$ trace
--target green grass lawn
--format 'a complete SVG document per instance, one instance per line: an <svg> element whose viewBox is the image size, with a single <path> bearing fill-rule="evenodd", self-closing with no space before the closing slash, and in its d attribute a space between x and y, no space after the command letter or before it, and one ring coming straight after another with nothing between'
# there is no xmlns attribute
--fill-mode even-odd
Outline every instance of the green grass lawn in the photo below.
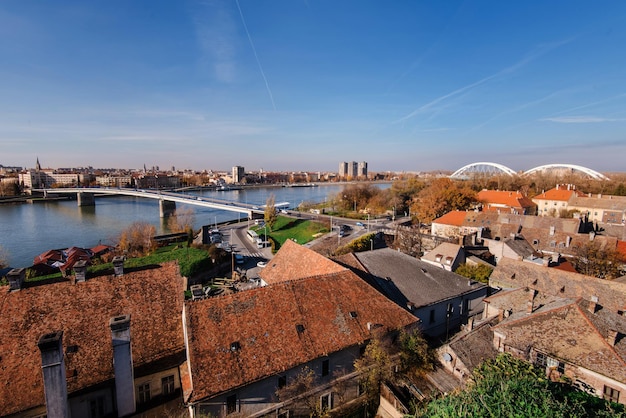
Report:
<svg viewBox="0 0 626 418"><path fill-rule="evenodd" d="M279 246L289 239L292 239L301 244L307 243L315 238L317 234L328 232L328 225L324 223L308 220L290 218L292 217L279 216L275 225L272 231L267 230L268 236L274 240ZM252 229L262 236L266 228L256 226Z"/></svg>
<svg viewBox="0 0 626 418"><path fill-rule="evenodd" d="M174 260L178 260L180 268L181 275L188 277L201 269L210 265L211 261L206 250L190 247L185 243L173 244L159 248L147 256L135 258L128 258L124 263L124 269L132 269L155 265ZM88 267L88 277L90 277L107 274L113 274L113 267L112 263L95 264ZM61 279L62 277L60 271L52 274L27 278L27 282Z"/></svg>

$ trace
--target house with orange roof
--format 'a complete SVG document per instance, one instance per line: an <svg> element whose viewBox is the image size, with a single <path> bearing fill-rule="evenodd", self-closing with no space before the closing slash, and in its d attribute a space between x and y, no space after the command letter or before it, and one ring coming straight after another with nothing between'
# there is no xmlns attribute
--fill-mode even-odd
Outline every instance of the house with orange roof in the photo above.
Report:
<svg viewBox="0 0 626 418"><path fill-rule="evenodd" d="M181 396L179 368L185 357L182 320L184 281L179 273L178 264L171 262L158 267L80 279L77 271L74 277L50 283L26 282L24 269L13 269L9 274L9 286L0 286L0 303L4 316L0 324L0 416L21 417L40 417L49 416L96 417L125 416L150 411L151 416L164 416L165 410L180 402Z"/></svg>
<svg viewBox="0 0 626 418"><path fill-rule="evenodd" d="M576 186L571 184L561 185L557 184L555 188L548 190L532 198L532 200L537 206L537 214L540 216L547 216L558 217L563 211L567 211L571 209L569 206L575 197L580 197L585 196L585 194L576 190Z"/></svg>
<svg viewBox="0 0 626 418"><path fill-rule="evenodd" d="M265 286L224 296L186 302L184 315L186 331L187 359L183 381L184 401L192 417L207 414L218 417L232 415L254 417L276 416L281 417L308 415L311 407L321 411L330 410L337 416L347 414L363 395L359 390L359 379L354 367L354 360L359 358L368 342L377 335L395 335L399 330L416 327L418 319L386 298L351 271L291 241L287 241L263 271ZM310 370L313 382L305 397L309 405L304 405L301 398L291 398L284 390Z"/></svg>
<svg viewBox="0 0 626 418"><path fill-rule="evenodd" d="M478 194L478 199L482 205L482 211L494 211L498 213L508 213L526 215L534 215L536 212L536 204L525 195L517 191L509 191L491 190L483 189Z"/></svg>
<svg viewBox="0 0 626 418"><path fill-rule="evenodd" d="M481 228L463 228L465 219L467 212L455 210L456 211L451 211L444 215L434 220L431 225L431 234L437 236L446 237L459 236L460 231L465 235L476 232Z"/></svg>

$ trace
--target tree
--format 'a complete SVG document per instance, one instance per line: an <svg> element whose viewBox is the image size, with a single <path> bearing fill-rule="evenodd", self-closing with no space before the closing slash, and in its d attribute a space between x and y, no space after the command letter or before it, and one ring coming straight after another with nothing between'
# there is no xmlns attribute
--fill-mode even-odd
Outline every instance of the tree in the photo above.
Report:
<svg viewBox="0 0 626 418"><path fill-rule="evenodd" d="M471 265L466 263L462 263L455 271L455 273L467 278L483 283L489 283L489 277L494 269L484 264Z"/></svg>
<svg viewBox="0 0 626 418"><path fill-rule="evenodd" d="M193 227L195 220L195 215L194 210L188 207L186 208L176 209L174 214L168 218L167 224L168 228L172 233L193 231Z"/></svg>
<svg viewBox="0 0 626 418"><path fill-rule="evenodd" d="M266 201L266 206L264 212L264 219L266 224L267 224L271 231L277 220L277 213L275 205L275 198L274 194L270 194Z"/></svg>
<svg viewBox="0 0 626 418"><path fill-rule="evenodd" d="M471 381L465 389L429 403L414 416L443 418L470 417L516 417L520 418L543 417L625 417L623 405L611 404L586 393L577 391L568 384L552 382L545 377L545 372L529 363L504 352L492 360L485 361L474 370Z"/></svg>
<svg viewBox="0 0 626 418"><path fill-rule="evenodd" d="M146 222L139 221L130 225L121 232L118 242L118 246L120 250L132 256L141 256L145 255L154 249L157 246L154 240L155 230L156 230L154 226Z"/></svg>
<svg viewBox="0 0 626 418"><path fill-rule="evenodd" d="M1 245L0 247L0 269L8 267L8 255L7 253Z"/></svg>
<svg viewBox="0 0 626 418"><path fill-rule="evenodd" d="M419 373L423 371L432 371L436 362L435 357L428 343L419 330L414 330L410 332L404 331L400 333L399 341L400 345L400 359L403 370L415 373Z"/></svg>
<svg viewBox="0 0 626 418"><path fill-rule="evenodd" d="M326 411L321 410L321 406L319 400L319 395L315 389L319 383L314 371L308 367L304 367L299 373L283 386L276 390L276 395L280 402L289 402L289 409L293 411L297 416L304 415L311 417L322 417L326 416Z"/></svg>
<svg viewBox="0 0 626 418"><path fill-rule="evenodd" d="M376 405L380 392L381 383L388 381L392 378L392 362L390 353L390 349L380 338L373 338L368 344L363 355L354 362L354 366L361 379L360 386L365 394L364 403L367 409Z"/></svg>
<svg viewBox="0 0 626 418"><path fill-rule="evenodd" d="M472 204L477 203L477 194L466 185L461 185L448 178L440 178L435 180L427 187L419 192L417 200L412 209L413 213L417 212L418 218L423 222L428 223L444 214L454 210L464 210L470 208Z"/></svg>
<svg viewBox="0 0 626 418"><path fill-rule="evenodd" d="M608 279L613 279L620 276L620 270L625 261L621 253L618 252L616 248L610 248L603 246L597 241L592 241L584 245L575 249L576 258L574 262L574 266L579 273L599 278Z"/></svg>

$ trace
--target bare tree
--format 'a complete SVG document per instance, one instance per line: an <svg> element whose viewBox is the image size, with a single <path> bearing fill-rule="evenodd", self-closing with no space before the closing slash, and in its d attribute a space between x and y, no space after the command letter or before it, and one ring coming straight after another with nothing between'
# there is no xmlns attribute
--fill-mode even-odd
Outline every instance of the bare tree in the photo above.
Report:
<svg viewBox="0 0 626 418"><path fill-rule="evenodd" d="M1 245L0 247L0 269L8 267L8 254Z"/></svg>
<svg viewBox="0 0 626 418"><path fill-rule="evenodd" d="M147 222L135 222L122 231L118 242L118 246L120 250L132 256L141 256L145 255L154 249L156 246L154 239L155 231L155 227Z"/></svg>
<svg viewBox="0 0 626 418"><path fill-rule="evenodd" d="M174 233L181 232L186 232L193 235L193 227L195 220L195 215L194 210L188 207L186 208L177 209L174 215L168 218L167 225L170 231Z"/></svg>
<svg viewBox="0 0 626 418"><path fill-rule="evenodd" d="M597 241L593 241L576 249L576 259L574 263L576 269L579 273L599 278L608 279L613 279L620 276L620 270L623 266L625 261L623 256L614 248L609 248L600 245Z"/></svg>

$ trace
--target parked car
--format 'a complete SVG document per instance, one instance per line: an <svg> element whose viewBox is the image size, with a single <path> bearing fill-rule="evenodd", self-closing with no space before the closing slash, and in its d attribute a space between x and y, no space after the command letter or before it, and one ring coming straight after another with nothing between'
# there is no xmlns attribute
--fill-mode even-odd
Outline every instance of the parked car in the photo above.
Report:
<svg viewBox="0 0 626 418"><path fill-rule="evenodd" d="M262 268L266 267L267 263L268 262L263 261L259 261L257 264L257 267Z"/></svg>
<svg viewBox="0 0 626 418"><path fill-rule="evenodd" d="M356 226L363 227L364 227L364 224L361 222L356 222Z"/></svg>
<svg viewBox="0 0 626 418"><path fill-rule="evenodd" d="M243 264L244 262L244 257L240 254L235 254L235 260L237 264Z"/></svg>

